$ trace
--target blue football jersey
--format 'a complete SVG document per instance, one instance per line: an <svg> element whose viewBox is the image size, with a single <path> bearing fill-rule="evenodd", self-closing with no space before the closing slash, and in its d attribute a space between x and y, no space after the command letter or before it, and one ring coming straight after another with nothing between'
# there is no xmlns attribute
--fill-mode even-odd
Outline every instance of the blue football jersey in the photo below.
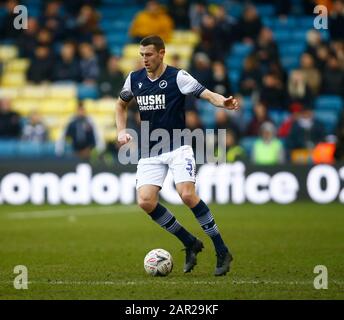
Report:
<svg viewBox="0 0 344 320"><path fill-rule="evenodd" d="M133 98L136 100L140 115L141 121L146 121L149 125L149 138L155 129L166 129L171 138L168 151L173 150L173 129L185 129L185 111L184 107L186 95L191 94L197 97L207 88L203 86L187 72L170 66L167 66L164 72L159 78L152 80L147 76L147 72L144 68L130 73L127 78L120 94L121 99L128 102ZM149 150L150 150L160 141L149 141Z"/></svg>

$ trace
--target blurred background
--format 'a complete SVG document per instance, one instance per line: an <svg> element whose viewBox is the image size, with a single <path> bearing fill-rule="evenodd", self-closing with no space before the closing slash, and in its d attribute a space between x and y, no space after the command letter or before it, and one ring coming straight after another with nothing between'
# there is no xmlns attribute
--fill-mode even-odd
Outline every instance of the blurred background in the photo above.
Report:
<svg viewBox="0 0 344 320"><path fill-rule="evenodd" d="M188 70L195 78L209 89L226 96L233 95L239 99L242 107L240 112L231 112L214 108L207 102L188 97L185 104L187 128L194 129L227 129L226 149L216 150L218 155L225 155L228 162L242 161L250 165L291 165L337 164L344 159L344 4L342 0L316 1L312 0L270 1L263 0L249 1L220 0L206 1L169 0L161 1L113 0L65 1L59 0L47 1L35 0L21 1L0 1L0 162L7 163L11 159L54 161L85 161L112 165L118 162L117 154L115 116L115 103L128 72L142 67L138 51L140 39L151 34L159 34L167 43L166 63ZM14 22L18 14L13 9L20 4L26 6L28 12L27 29L14 29ZM128 128L139 129L139 116L134 100L129 107ZM313 9L319 4L327 7L327 21L320 20L320 30L314 27L316 16Z"/></svg>

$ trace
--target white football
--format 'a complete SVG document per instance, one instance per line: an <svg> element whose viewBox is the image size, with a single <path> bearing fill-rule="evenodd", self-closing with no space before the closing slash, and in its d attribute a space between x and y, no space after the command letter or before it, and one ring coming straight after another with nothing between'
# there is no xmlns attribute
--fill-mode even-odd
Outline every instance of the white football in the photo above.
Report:
<svg viewBox="0 0 344 320"><path fill-rule="evenodd" d="M144 259L144 268L146 272L150 275L155 276L166 276L172 271L173 267L173 260L171 254L167 251L163 249L154 249L147 253L147 254Z"/></svg>

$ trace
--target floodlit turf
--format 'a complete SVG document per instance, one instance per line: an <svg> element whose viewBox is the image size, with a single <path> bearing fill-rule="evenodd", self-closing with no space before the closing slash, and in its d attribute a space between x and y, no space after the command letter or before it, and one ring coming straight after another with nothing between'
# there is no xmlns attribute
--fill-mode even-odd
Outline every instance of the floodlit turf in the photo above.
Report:
<svg viewBox="0 0 344 320"><path fill-rule="evenodd" d="M48 206L0 206L0 299L344 299L344 209L342 204L318 205L307 203L299 203L284 206L273 204L258 206L252 205L228 206L210 205L224 238L231 248L235 257L231 273L225 277L217 278L212 275L215 267L215 258L212 243L202 231L191 212L183 206L169 206L183 225L204 241L205 249L199 256L198 264L191 274L183 274L184 253L180 242L153 222L135 206L90 206L86 207ZM168 250L174 258L174 271L166 278L154 278L144 274L143 263L144 255L152 249L161 247ZM13 270L16 265L24 265L28 268L29 278L28 290L16 290L13 286L15 275ZM328 270L328 290L316 290L313 285L314 276L313 270L316 265L325 265Z"/></svg>

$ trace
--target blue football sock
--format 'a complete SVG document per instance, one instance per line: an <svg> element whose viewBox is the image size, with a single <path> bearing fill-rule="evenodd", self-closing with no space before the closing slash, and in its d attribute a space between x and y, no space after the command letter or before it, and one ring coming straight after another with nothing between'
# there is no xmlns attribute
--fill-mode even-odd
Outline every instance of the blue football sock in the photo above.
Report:
<svg viewBox="0 0 344 320"><path fill-rule="evenodd" d="M175 218L171 212L159 203L158 203L157 207L150 213L151 218L162 227L168 231L173 234L183 243L185 247L189 247L195 242L196 238L181 226L177 219Z"/></svg>
<svg viewBox="0 0 344 320"><path fill-rule="evenodd" d="M201 200L200 201L195 207L191 209L201 226L205 233L212 239L216 252L221 254L228 251L228 249L223 240L219 232L218 228L210 211L210 210L206 204Z"/></svg>

